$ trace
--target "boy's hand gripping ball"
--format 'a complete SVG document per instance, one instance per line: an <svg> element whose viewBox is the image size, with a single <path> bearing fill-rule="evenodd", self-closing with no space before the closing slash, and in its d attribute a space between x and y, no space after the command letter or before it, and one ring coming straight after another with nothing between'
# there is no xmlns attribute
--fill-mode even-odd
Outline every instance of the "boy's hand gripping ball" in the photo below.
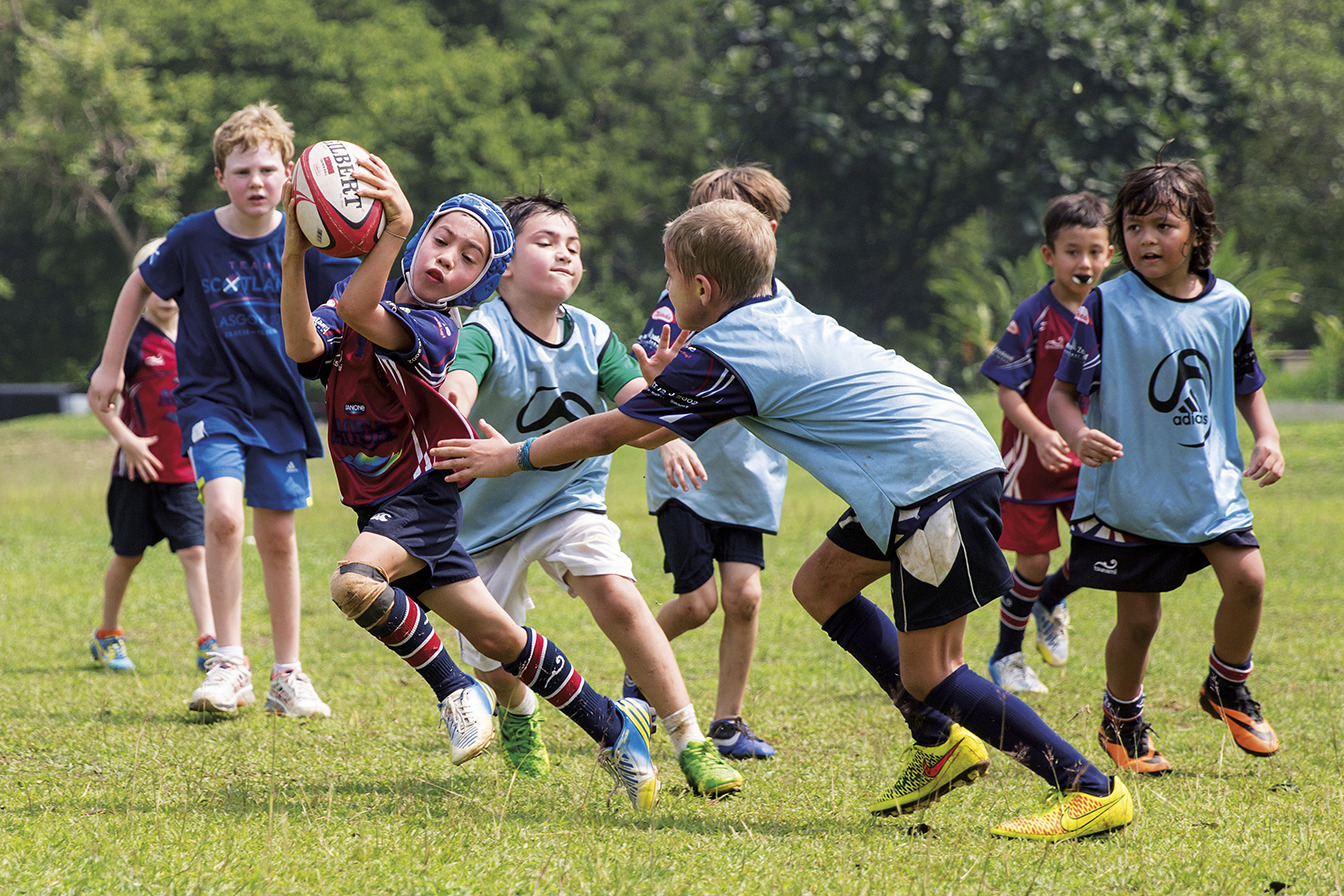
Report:
<svg viewBox="0 0 1344 896"><path fill-rule="evenodd" d="M372 250L385 225L381 201L359 195L360 182L353 176L354 169L369 155L364 149L348 141L328 140L313 144L301 152L293 171L293 193L296 199L296 218L303 233L316 248L331 256L346 258L364 255Z"/></svg>

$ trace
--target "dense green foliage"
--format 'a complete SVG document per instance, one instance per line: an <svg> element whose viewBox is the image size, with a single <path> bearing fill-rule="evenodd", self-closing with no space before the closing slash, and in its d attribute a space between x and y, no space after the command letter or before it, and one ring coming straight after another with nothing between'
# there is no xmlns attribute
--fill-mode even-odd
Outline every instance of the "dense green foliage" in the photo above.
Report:
<svg viewBox="0 0 1344 896"><path fill-rule="evenodd" d="M0 361L0 381L80 380L96 355L131 252L180 216L220 204L208 147L213 130L230 111L261 98L276 102L296 126L299 145L339 135L384 155L421 210L464 188L495 196L545 185L569 199L583 223L587 277L578 297L630 338L662 283L659 230L683 206L689 180L716 163L766 162L784 178L796 200L781 229L781 274L807 302L931 365L945 366L982 337L979 313L957 317L1000 287L958 274L967 227L980 229L977 264L994 273L1035 249L1039 215L1050 195L1083 187L1111 193L1124 169L1148 160L1167 138L1176 138L1167 156L1192 156L1205 166L1252 269L1286 269L1303 296L1274 328L1280 343L1315 345L1315 315L1344 312L1332 247L1343 227L1344 115L1339 114L1344 0L1065 2L1061 0L840 0L836 2L525 0L222 0L208 5L177 0L11 0L0 13L0 169L9 188L0 197L0 337L9 349ZM960 310L944 308L950 283Z"/></svg>
<svg viewBox="0 0 1344 896"><path fill-rule="evenodd" d="M906 0L850 0L801 4L784 0L737 0L726 7L728 77L716 80L717 91L758 150L776 153L781 175L794 189L804 226L783 243L804 259L796 281L805 296L816 295L874 334L895 314L922 330L931 321L925 281L933 274L930 251L954 228L983 208L997 221L999 249L1024 248L1023 240L1037 240L1039 209L1054 194L1087 188L1110 192L1124 169L1152 157L1168 136L1180 137L1178 151L1214 162L1223 150L1215 137L1239 126L1245 88L1239 59L1228 51L1212 2L1056 3L1027 0L988 4Z"/></svg>

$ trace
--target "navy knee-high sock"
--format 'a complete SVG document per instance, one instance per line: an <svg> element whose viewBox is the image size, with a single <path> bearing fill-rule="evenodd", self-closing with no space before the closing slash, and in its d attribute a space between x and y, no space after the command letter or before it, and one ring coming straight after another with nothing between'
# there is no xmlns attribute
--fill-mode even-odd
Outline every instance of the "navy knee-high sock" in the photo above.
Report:
<svg viewBox="0 0 1344 896"><path fill-rule="evenodd" d="M897 631L891 618L861 594L830 616L821 626L831 639L853 656L883 689L906 720L915 742L929 747L941 743L950 735L951 721L945 716L910 695L903 686L900 677Z"/></svg>
<svg viewBox="0 0 1344 896"><path fill-rule="evenodd" d="M928 704L960 723L987 743L1011 755L1052 786L1067 791L1081 791L1100 796L1109 795L1111 787L1108 777L1051 728L1022 700L998 688L963 665L932 689L927 698Z"/></svg>
<svg viewBox="0 0 1344 896"><path fill-rule="evenodd" d="M1049 575L1044 582L1038 599L1041 606L1047 610L1052 610L1078 589L1071 581L1069 571L1068 559L1056 572Z"/></svg>
<svg viewBox="0 0 1344 896"><path fill-rule="evenodd" d="M512 662L503 664L503 669L518 678L527 686L560 710L602 746L607 747L614 745L624 726L624 719L611 700L591 687L558 647L538 632L523 626L528 641L519 656Z"/></svg>
<svg viewBox="0 0 1344 896"><path fill-rule="evenodd" d="M471 684L472 679L457 666L444 648L441 641L420 604L406 595L401 589L388 585L393 594L393 603L386 616L368 626L366 630L404 660L430 685L440 702L451 693Z"/></svg>

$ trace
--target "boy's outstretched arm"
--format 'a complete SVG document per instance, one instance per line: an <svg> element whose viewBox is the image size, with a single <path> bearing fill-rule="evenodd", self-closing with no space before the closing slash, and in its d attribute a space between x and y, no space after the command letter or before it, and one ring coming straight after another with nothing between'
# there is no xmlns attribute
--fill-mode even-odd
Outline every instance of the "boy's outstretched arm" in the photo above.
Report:
<svg viewBox="0 0 1344 896"><path fill-rule="evenodd" d="M1235 400L1238 410L1246 421L1255 440L1249 464L1244 472L1245 477L1255 480L1260 480L1259 485L1263 487L1279 481L1285 472L1285 460L1281 452L1278 431L1262 388L1248 395L1238 395Z"/></svg>
<svg viewBox="0 0 1344 896"><path fill-rule="evenodd" d="M535 468L551 467L609 453L660 428L657 424L631 417L616 409L575 421L533 440L528 444L528 462ZM479 420L479 430L486 438L442 441L429 453L435 458L434 469L449 471L448 482L476 478L502 478L521 471L521 443L511 443L484 420Z"/></svg>
<svg viewBox="0 0 1344 896"><path fill-rule="evenodd" d="M126 351L137 322L143 314L151 292L137 269L132 271L123 285L118 297L99 364L91 376L87 399L91 409L113 410L124 386L124 367Z"/></svg>
<svg viewBox="0 0 1344 896"><path fill-rule="evenodd" d="M1071 383L1056 379L1053 383L1046 404L1054 427L1084 464L1091 467L1099 467L1102 463L1116 460L1123 456L1123 448L1121 444L1103 432L1088 427L1081 411L1079 393Z"/></svg>
<svg viewBox="0 0 1344 896"><path fill-rule="evenodd" d="M640 368L645 380L651 384L671 360L675 358L692 335L692 331L682 330L675 340L671 339L669 326L664 324L660 336L659 345L653 355L649 355L641 344L637 342L632 345L632 354Z"/></svg>

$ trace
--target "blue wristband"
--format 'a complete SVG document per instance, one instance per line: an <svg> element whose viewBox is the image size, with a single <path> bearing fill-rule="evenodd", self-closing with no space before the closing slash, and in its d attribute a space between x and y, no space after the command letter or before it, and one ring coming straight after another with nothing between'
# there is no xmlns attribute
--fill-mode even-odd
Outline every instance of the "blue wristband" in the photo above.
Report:
<svg viewBox="0 0 1344 896"><path fill-rule="evenodd" d="M517 457L517 463L521 471L536 471L539 469L530 462L530 450L531 444L537 439L533 437L525 440L519 445Z"/></svg>

